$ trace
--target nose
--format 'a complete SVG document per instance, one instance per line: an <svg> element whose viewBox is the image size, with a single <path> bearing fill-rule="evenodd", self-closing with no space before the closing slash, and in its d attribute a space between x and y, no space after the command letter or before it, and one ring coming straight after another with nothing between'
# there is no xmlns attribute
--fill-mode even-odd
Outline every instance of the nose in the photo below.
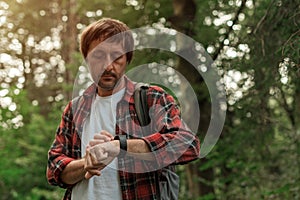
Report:
<svg viewBox="0 0 300 200"><path fill-rule="evenodd" d="M113 64L114 62L111 58L109 54L107 57L108 64L107 62L105 69L107 71L111 71L113 68Z"/></svg>
<svg viewBox="0 0 300 200"><path fill-rule="evenodd" d="M113 63L108 63L108 64L105 68L106 71L111 71L113 68Z"/></svg>

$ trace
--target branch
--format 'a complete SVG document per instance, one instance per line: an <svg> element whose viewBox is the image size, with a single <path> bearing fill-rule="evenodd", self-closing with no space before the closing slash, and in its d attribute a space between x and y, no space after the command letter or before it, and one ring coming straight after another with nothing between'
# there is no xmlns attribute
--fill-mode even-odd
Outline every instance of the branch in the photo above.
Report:
<svg viewBox="0 0 300 200"><path fill-rule="evenodd" d="M261 25L265 20L270 11L271 8L275 1L273 0L269 5L267 10L265 14L264 15L257 24L253 32L253 34L256 34L257 31Z"/></svg>
<svg viewBox="0 0 300 200"><path fill-rule="evenodd" d="M292 38L299 34L300 34L300 29L298 30L290 36L286 42L284 44L282 50L282 55L284 55L285 46L287 46L287 45Z"/></svg>
<svg viewBox="0 0 300 200"><path fill-rule="evenodd" d="M229 26L229 27L226 34L225 33L224 38L220 43L219 47L216 52L212 57L213 60L215 61L218 57L220 53L224 47L224 41L229 38L230 33L233 31L233 27L238 21L238 17L245 7L246 1L248 0L242 0L242 4L241 5L237 11L233 20L233 22L231 26Z"/></svg>

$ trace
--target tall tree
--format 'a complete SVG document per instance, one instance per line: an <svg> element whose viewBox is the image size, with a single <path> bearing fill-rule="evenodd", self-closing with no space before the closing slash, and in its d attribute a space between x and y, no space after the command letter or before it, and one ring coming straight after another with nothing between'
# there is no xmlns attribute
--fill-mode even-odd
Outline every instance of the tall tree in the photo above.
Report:
<svg viewBox="0 0 300 200"><path fill-rule="evenodd" d="M206 86L203 79L194 67L187 61L183 58L179 57L177 65L174 67L187 78L190 84L194 86L196 94L200 98L198 99L200 111L201 112L200 119L201 125L200 123L199 135L202 135L202 139L204 134L207 130L209 124L210 118L210 105L209 98ZM168 19L171 23L171 27L184 34L188 36L193 38L195 35L195 31L193 27L195 23L196 13L197 6L195 0L173 0L173 15ZM205 170L200 170L199 165L205 163L205 159L202 159L201 161L190 164L186 167L186 176L188 185L189 195L191 198L195 198L209 194L213 193L213 189L211 185L206 183L212 181L213 177L213 172L211 167ZM177 45L183 55L184 54L190 55L190 57L197 58L198 56L193 43L189 44L179 40L182 39L178 37ZM190 110L191 116L195 116L192 110ZM199 181L199 179L203 180L205 181Z"/></svg>

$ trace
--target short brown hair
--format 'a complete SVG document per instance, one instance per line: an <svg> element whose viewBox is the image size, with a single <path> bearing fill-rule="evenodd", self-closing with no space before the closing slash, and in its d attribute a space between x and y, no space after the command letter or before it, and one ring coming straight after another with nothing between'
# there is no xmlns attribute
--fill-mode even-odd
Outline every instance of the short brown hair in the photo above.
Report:
<svg viewBox="0 0 300 200"><path fill-rule="evenodd" d="M101 40L103 41L117 34L121 34L121 37L117 37L119 41L120 40L123 40L123 46L126 51L127 64L128 63L132 60L134 42L132 34L128 26L124 23L118 20L109 18L103 18L99 20L95 22L94 22L87 27L85 29L81 34L80 47L81 52L85 59L86 59L90 45L93 41L97 40Z"/></svg>

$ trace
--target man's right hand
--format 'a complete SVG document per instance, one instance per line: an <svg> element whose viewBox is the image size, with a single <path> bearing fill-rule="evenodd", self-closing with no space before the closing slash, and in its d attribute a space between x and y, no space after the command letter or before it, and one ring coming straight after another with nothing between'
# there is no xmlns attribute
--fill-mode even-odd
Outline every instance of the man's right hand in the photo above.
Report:
<svg viewBox="0 0 300 200"><path fill-rule="evenodd" d="M118 149L117 151L115 145L112 144L113 136L108 132L104 130L97 134L95 135L93 140L89 142L89 147L88 145L86 151L85 164L84 168L86 171L85 178L88 179L95 175L100 176L101 172L100 171L113 161L113 160L118 154Z"/></svg>

